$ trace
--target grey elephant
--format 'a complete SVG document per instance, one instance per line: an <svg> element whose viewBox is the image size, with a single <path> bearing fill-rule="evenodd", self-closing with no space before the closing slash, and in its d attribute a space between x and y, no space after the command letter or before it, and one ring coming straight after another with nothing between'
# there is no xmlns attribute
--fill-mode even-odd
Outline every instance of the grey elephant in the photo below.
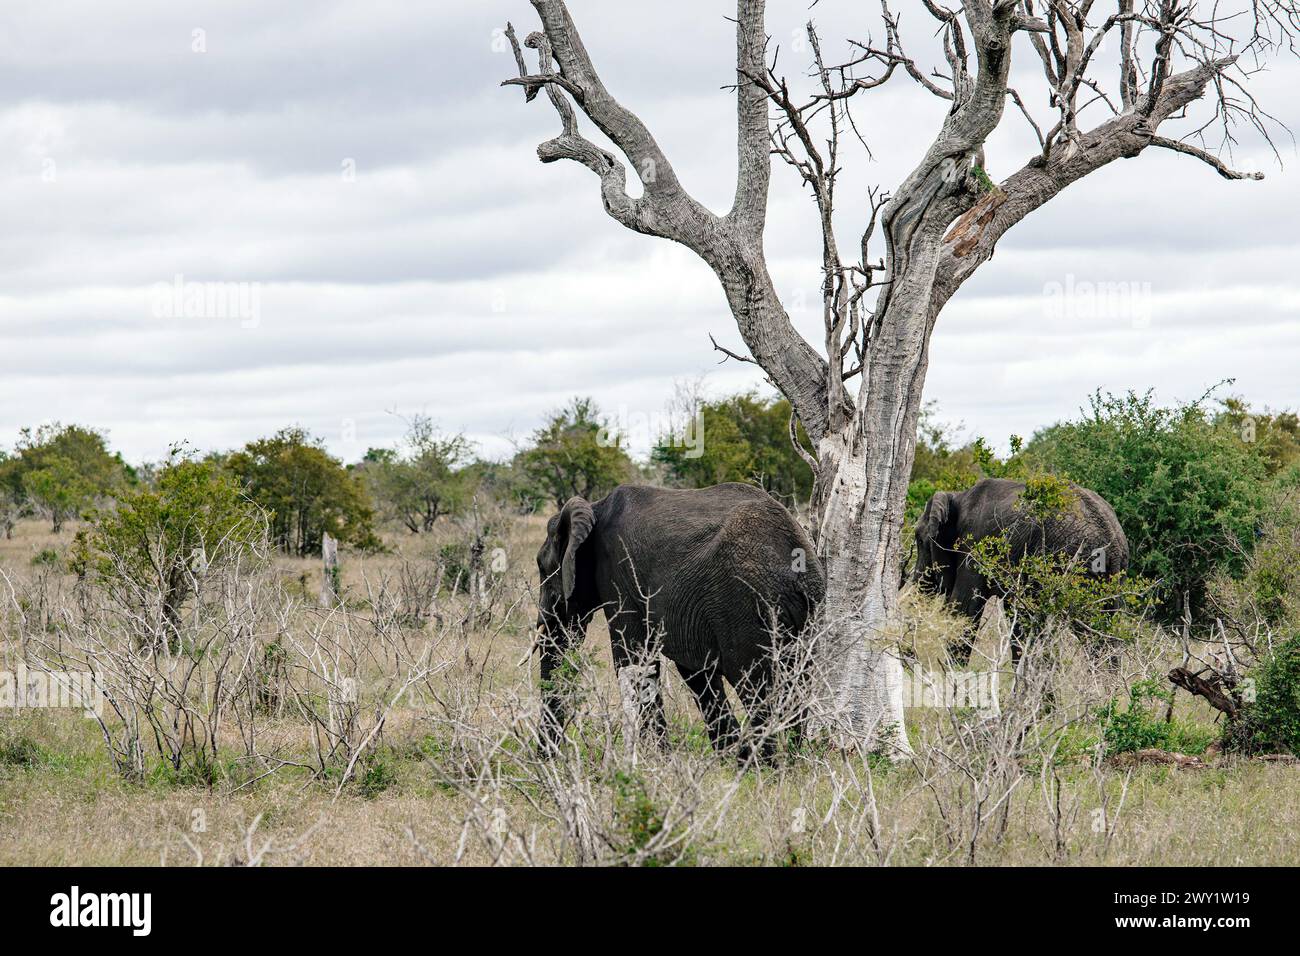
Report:
<svg viewBox="0 0 1300 956"><path fill-rule="evenodd" d="M697 490L623 485L595 503L573 496L548 523L546 539L536 556L540 577L539 620L543 704L541 730L543 752L555 750L568 718L553 679L572 641L581 640L598 609L605 613L621 686L632 685L640 732L662 743L666 735L659 679L659 652L672 661L697 701L714 748L722 750L739 742L739 727L725 696L724 679L737 691L755 727L762 729L772 675L774 641L787 641L802 631L825 592L823 570L805 534L784 507L759 487L731 482ZM769 735L759 733L767 753L771 751Z"/></svg>
<svg viewBox="0 0 1300 956"><path fill-rule="evenodd" d="M1112 575L1124 572L1129 564L1128 542L1112 507L1099 494L1071 483L1072 502L1066 510L1039 523L1019 503L1026 486L1023 482L988 478L961 492L936 492L929 500L915 529L916 557L912 578L923 591L940 594L972 622L948 650L957 666L964 666L968 662L980 617L987 599L1000 595L974 565L969 556L970 546L986 537L1006 533L1010 545L1010 559L1017 562L1030 552L1076 555L1089 574ZM1013 665L1022 650L1022 635L1012 631Z"/></svg>

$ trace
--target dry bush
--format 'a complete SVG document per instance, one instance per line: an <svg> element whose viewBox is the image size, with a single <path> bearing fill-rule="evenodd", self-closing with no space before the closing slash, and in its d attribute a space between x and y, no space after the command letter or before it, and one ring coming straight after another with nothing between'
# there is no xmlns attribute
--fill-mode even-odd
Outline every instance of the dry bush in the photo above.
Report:
<svg viewBox="0 0 1300 956"><path fill-rule="evenodd" d="M1183 837L1184 818L1204 826L1238 812L1259 826L1232 825L1240 853L1286 858L1291 849L1259 831L1262 795L1283 782L1284 767L1243 770L1237 805L1206 797L1197 781L1222 771L1116 766L1107 757L1097 711L1136 682L1160 678L1183 654L1177 633L1141 628L1114 669L1095 660L1074 636L1058 629L1034 635L1015 673L1009 666L1009 623L995 607L986 615L971 668L999 676L996 706L931 705L908 711L915 759L899 766L873 754L841 751L796 733L808 696L822 686L808 668L819 633L780 645L764 728L746 720L736 747L714 753L691 695L669 667L661 669L668 733L663 748L639 735L640 715L627 703L646 696L645 683L615 680L603 624L572 654L561 676L573 720L559 754L539 754L533 553L544 528L533 517L490 521L480 516L400 543L396 556L344 556L343 602L324 609L294 579L321 573L315 564L281 559L232 563L205 582L184 616L177 651L138 639L149 623L133 618L91 584L24 559L0 567L0 666L96 671L108 695L97 758L77 715L8 725L0 739L0 797L23 809L0 826L7 839L29 829L76 859L173 863L414 862L461 864L675 865L733 863L780 865L1138 862L1225 859ZM949 639L965 624L933 600L907 591L895 633L912 671L943 687ZM40 820L97 794L89 828L105 829L102 845L63 844ZM437 556L446 541L481 539L483 560L473 588L447 588ZM116 769L118 782L41 770L62 752ZM221 833L192 834L184 821L194 805L210 806ZM1207 709L1183 696L1178 719ZM1274 805L1263 818L1291 819Z"/></svg>

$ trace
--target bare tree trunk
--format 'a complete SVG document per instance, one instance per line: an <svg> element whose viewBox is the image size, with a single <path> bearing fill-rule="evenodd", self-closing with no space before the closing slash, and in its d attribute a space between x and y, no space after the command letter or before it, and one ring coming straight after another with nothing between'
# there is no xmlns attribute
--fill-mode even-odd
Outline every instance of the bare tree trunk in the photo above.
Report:
<svg viewBox="0 0 1300 956"><path fill-rule="evenodd" d="M325 531L322 536L322 550L323 574L320 595L320 603L322 607L335 607L339 605L341 600L341 578L338 559L337 546L337 541Z"/></svg>
<svg viewBox="0 0 1300 956"><path fill-rule="evenodd" d="M887 542L898 533L885 512L871 507L873 485L888 478L869 461L868 444L856 420L840 435L823 438L820 465L829 476L815 514L818 523L818 546L828 579L821 617L828 646L821 662L829 679L829 707L820 715L821 723L829 725L840 744L868 739L894 756L910 753L904 726L901 661L889 648L887 630L897 610L898 590L897 556Z"/></svg>
<svg viewBox="0 0 1300 956"><path fill-rule="evenodd" d="M813 535L828 583L819 618L824 645L819 667L825 690L814 720L842 746L870 745L895 758L912 753L905 731L902 663L892 649L889 631L897 612L900 574L898 544L915 446L915 427L920 408L927 336L916 332L927 322L924 315L917 321L900 317L899 351L872 351L869 374L880 387L868 396L864 414L855 414L847 403L829 416L839 429L825 431L817 442L816 481L812 503ZM764 340L770 331L788 327L789 319L762 264L729 245L722 256L712 261L739 326L756 355L779 349ZM786 383L778 371L774 375L794 407L826 407L827 377L792 377Z"/></svg>

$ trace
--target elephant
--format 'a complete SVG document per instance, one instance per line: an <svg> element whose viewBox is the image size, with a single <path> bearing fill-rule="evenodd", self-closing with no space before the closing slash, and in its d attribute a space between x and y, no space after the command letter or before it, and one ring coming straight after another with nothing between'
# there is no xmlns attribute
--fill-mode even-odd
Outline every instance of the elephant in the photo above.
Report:
<svg viewBox="0 0 1300 956"><path fill-rule="evenodd" d="M575 495L548 521L546 538L537 555L540 585L538 626L543 697L540 748L553 755L562 739L568 716L553 680L572 641L581 641L597 610L604 610L621 688L634 687L631 698L640 734L663 747L667 738L659 680L659 653L673 662L698 704L715 751L735 746L742 761L752 755L725 696L724 679L734 688L746 708L766 757L775 750L763 729L773 674L773 653L803 630L825 593L823 569L806 535L787 510L760 487L738 483L727 483L699 489L673 489L623 484L595 503Z"/></svg>
<svg viewBox="0 0 1300 956"><path fill-rule="evenodd" d="M1096 492L1070 483L1073 500L1064 512L1039 522L1018 505L1026 486L1023 482L988 477L962 492L939 491L931 496L915 529L916 559L912 579L922 591L940 594L972 622L948 649L955 664L964 668L968 663L981 614L988 597L1003 597L974 566L968 552L971 545L989 536L1006 533L1011 546L1010 559L1017 562L1028 553L1060 553L1079 557L1091 574L1111 576L1125 571L1129 563L1128 542L1112 507ZM1014 667L1023 648L1022 637L1013 627L1011 648Z"/></svg>

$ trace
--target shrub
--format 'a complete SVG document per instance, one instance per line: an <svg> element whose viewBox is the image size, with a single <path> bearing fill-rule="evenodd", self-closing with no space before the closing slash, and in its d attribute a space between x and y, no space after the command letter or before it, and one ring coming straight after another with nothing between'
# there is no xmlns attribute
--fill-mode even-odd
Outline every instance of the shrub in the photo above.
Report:
<svg viewBox="0 0 1300 956"><path fill-rule="evenodd" d="M953 429L938 420L938 411L934 403L927 403L920 416L914 462L910 478L905 515L909 530L916 522L929 499L937 490L959 491L971 487L981 476L975 455L981 443L957 445Z"/></svg>
<svg viewBox="0 0 1300 956"><path fill-rule="evenodd" d="M60 558L57 550L50 548L44 548L32 556L30 563L33 567L42 567L57 568L60 563Z"/></svg>
<svg viewBox="0 0 1300 956"><path fill-rule="evenodd" d="M1282 751L1300 755L1300 633L1282 642L1250 671L1254 684L1254 701L1248 701L1243 713L1225 733L1225 745L1230 749L1251 753Z"/></svg>
<svg viewBox="0 0 1300 956"><path fill-rule="evenodd" d="M495 536L492 528L488 526L480 530L463 535L456 540L446 542L439 548L437 563L441 570L443 587L451 593L469 593L471 589L487 572L496 570L492 567L492 555L504 543Z"/></svg>
<svg viewBox="0 0 1300 956"><path fill-rule="evenodd" d="M571 497L577 495L594 501L634 475L633 463L621 445L621 437L613 433L590 398L575 398L567 407L553 414L549 422L533 434L533 446L516 455L515 464L528 482L530 497L539 505L549 500L561 507Z"/></svg>
<svg viewBox="0 0 1300 956"><path fill-rule="evenodd" d="M1236 578L1222 571L1215 574L1209 585L1209 599L1216 615L1244 637L1251 637L1259 625L1272 629L1300 627L1300 489L1284 488L1275 493L1266 515L1260 522L1259 536L1250 552L1244 559L1244 571Z"/></svg>
<svg viewBox="0 0 1300 956"><path fill-rule="evenodd" d="M690 424L670 432L653 451L652 458L666 466L670 482L685 487L705 487L724 482L755 483L788 505L807 501L812 491L813 473L790 441L791 408L788 400L779 397L763 398L755 390L712 401L692 402L693 407L682 410L690 416ZM801 445L811 454L812 445L802 427L796 424Z"/></svg>
<svg viewBox="0 0 1300 956"><path fill-rule="evenodd" d="M393 765L394 755L388 748L380 748L371 752L364 760L363 768L357 777L357 786L364 799L374 799L395 784L398 779L397 771Z"/></svg>
<svg viewBox="0 0 1300 956"><path fill-rule="evenodd" d="M1067 553L1030 552L1014 560L1012 545L1006 534L986 537L970 546L970 560L997 592L1004 594L1007 604L1014 609L1026 633L1034 633L1053 621L1065 624L1078 631L1085 640L1097 643L1130 640L1133 621L1149 607L1150 583L1136 576L1122 575L1100 577L1090 574L1087 562Z"/></svg>
<svg viewBox="0 0 1300 956"><path fill-rule="evenodd" d="M1098 392L1091 398L1090 411L1079 421L1055 425L1036 434L1025 450L1027 456L1097 492L1112 505L1127 536L1134 572L1155 582L1154 598L1161 617L1168 622L1182 617L1184 593L1194 614L1204 611L1206 583L1215 572L1240 573L1267 500L1267 469L1261 458L1230 429L1215 427L1201 401L1173 407L1157 407L1150 392L1116 397Z"/></svg>
<svg viewBox="0 0 1300 956"><path fill-rule="evenodd" d="M1212 741L1214 731L1175 720L1165 720L1159 713L1161 704L1167 708L1172 700L1172 691L1153 680L1145 680L1130 686L1126 709L1120 710L1119 698L1113 698L1097 712L1105 754L1109 756L1151 748L1194 754L1202 753Z"/></svg>
<svg viewBox="0 0 1300 956"><path fill-rule="evenodd" d="M327 533L340 542L365 550L383 549L373 527L374 516L368 494L360 479L324 450L320 442L301 428L285 428L272 437L250 442L243 450L226 456L225 467L238 478L246 494L269 514L272 539L283 551L301 556L317 555L321 553L322 535Z"/></svg>
<svg viewBox="0 0 1300 956"><path fill-rule="evenodd" d="M401 452L388 449L371 449L357 469L371 494L389 520L398 522L411 533L431 532L439 516L458 513L472 493L471 477L462 466L472 450L472 444L461 434L442 435L427 416L417 415L410 419Z"/></svg>
<svg viewBox="0 0 1300 956"><path fill-rule="evenodd" d="M11 525L14 507L46 516L57 534L66 521L76 517L97 500L114 493L126 485L131 476L120 456L108 452L106 437L96 431L76 425L65 426L55 423L35 430L23 429L14 455L0 460L0 487L9 515L4 522Z"/></svg>
<svg viewBox="0 0 1300 956"><path fill-rule="evenodd" d="M92 570L117 604L130 612L141 612L174 647L178 640L181 609L209 574L253 554L265 535L265 520L259 509L241 496L237 483L211 463L187 460L178 447L158 476L155 489L126 493L114 510L92 515L93 526L78 533L71 564L81 574Z"/></svg>
<svg viewBox="0 0 1300 956"><path fill-rule="evenodd" d="M623 863L652 867L693 863L695 856L694 848L684 841L684 834L671 832L665 814L652 797L643 778L637 771L616 770L613 775L614 805L614 849Z"/></svg>

